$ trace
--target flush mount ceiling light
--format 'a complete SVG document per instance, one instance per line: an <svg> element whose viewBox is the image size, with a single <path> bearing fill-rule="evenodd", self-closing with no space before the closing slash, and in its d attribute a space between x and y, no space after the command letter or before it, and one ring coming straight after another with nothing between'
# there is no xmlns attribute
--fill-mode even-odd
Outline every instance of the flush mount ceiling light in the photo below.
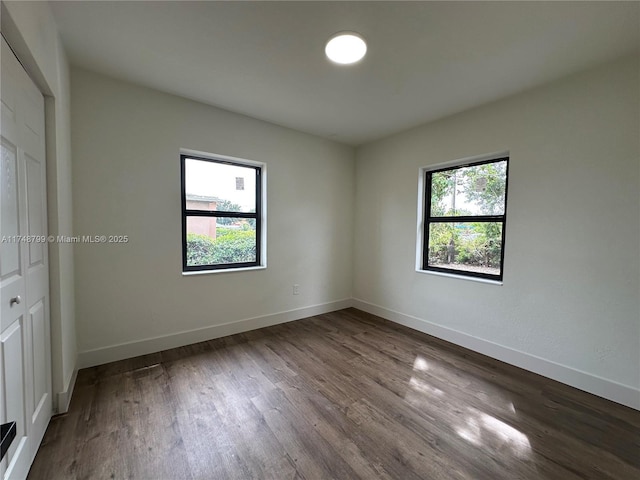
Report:
<svg viewBox="0 0 640 480"><path fill-rule="evenodd" d="M358 34L354 32L339 32L331 37L327 43L325 48L325 52L328 58L332 61L339 64L351 64L357 62L363 58L367 50L367 46L363 38Z"/></svg>

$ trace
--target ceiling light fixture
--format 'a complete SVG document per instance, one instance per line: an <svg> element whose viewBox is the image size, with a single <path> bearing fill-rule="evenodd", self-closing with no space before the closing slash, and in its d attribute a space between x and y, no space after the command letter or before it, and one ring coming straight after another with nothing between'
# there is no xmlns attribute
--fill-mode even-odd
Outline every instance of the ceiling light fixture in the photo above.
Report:
<svg viewBox="0 0 640 480"><path fill-rule="evenodd" d="M325 48L325 52L328 58L332 61L339 64L352 64L357 62L363 58L367 51L367 45L363 38L358 34L354 32L339 32L331 37L328 41Z"/></svg>

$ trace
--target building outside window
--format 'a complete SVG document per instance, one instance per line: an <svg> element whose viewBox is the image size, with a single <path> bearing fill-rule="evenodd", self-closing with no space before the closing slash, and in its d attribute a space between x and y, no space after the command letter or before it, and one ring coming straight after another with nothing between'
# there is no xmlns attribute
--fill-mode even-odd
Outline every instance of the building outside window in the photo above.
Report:
<svg viewBox="0 0 640 480"><path fill-rule="evenodd" d="M260 267L265 265L264 258L265 243L263 222L264 164L217 155L197 155L181 154L182 220L182 248L183 272L187 272Z"/></svg>

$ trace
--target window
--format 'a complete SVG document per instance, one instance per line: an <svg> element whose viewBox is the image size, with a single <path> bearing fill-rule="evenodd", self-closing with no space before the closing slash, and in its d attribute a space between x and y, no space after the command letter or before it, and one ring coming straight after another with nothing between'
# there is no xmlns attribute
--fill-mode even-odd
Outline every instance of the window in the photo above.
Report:
<svg viewBox="0 0 640 480"><path fill-rule="evenodd" d="M422 236L421 269L425 270L502 281L503 271L506 216L508 157L502 157L439 169L424 170L424 219Z"/></svg>
<svg viewBox="0 0 640 480"><path fill-rule="evenodd" d="M205 271L263 266L264 247L263 230L263 164L220 156L206 156L181 154L182 231L182 248L183 272Z"/></svg>

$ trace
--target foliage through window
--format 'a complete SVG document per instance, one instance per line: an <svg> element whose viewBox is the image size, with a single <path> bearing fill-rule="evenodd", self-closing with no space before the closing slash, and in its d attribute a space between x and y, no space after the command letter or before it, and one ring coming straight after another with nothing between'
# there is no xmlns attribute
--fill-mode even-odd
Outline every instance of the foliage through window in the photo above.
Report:
<svg viewBox="0 0 640 480"><path fill-rule="evenodd" d="M262 214L261 210L262 166L226 158L209 158L183 154L181 158L182 200L182 236L183 272L194 271L252 267L261 265Z"/></svg>
<svg viewBox="0 0 640 480"><path fill-rule="evenodd" d="M503 270L506 213L508 157L429 171L425 171L425 207L423 241L422 269L497 280L502 280Z"/></svg>

